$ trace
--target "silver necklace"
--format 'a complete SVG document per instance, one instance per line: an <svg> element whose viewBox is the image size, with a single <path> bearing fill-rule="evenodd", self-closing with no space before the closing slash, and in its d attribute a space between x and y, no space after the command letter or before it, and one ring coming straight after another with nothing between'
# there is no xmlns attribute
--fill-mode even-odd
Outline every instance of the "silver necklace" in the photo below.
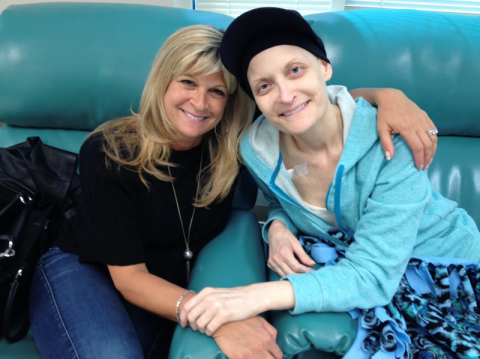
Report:
<svg viewBox="0 0 480 359"><path fill-rule="evenodd" d="M186 262L186 268L187 284L190 276L190 261L193 257L193 253L190 248L189 245L190 240L191 228L195 214L196 206L194 206L193 212L191 218L188 231L188 238L186 235L178 201L170 169L170 166L167 166L174 195L176 203L181 225L186 248L183 253L183 257L185 258ZM200 175L202 170L203 156L204 146L202 145L201 159L199 173L197 181L197 187L195 199L195 205L197 204L198 195L200 184Z"/></svg>

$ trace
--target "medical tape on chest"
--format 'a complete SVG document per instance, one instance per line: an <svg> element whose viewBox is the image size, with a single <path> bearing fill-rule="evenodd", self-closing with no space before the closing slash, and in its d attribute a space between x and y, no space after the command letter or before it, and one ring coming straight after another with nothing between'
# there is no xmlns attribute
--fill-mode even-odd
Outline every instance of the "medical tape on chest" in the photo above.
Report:
<svg viewBox="0 0 480 359"><path fill-rule="evenodd" d="M304 176L308 174L307 162L296 166L291 169L287 170L287 173L290 178L292 181Z"/></svg>

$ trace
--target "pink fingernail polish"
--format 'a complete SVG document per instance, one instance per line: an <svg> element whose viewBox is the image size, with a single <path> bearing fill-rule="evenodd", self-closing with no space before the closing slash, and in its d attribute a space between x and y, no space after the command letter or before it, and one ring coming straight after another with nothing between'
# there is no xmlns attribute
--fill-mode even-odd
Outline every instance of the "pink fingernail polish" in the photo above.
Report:
<svg viewBox="0 0 480 359"><path fill-rule="evenodd" d="M423 170L424 169L424 165L423 163L420 167L420 170Z"/></svg>
<svg viewBox="0 0 480 359"><path fill-rule="evenodd" d="M391 159L391 155L389 151L386 151L385 154L387 160L389 161Z"/></svg>

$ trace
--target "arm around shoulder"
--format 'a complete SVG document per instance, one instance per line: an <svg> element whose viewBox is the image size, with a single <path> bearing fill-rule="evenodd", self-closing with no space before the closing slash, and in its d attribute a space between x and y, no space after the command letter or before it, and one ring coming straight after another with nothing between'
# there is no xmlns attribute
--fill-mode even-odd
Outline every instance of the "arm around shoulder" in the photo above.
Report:
<svg viewBox="0 0 480 359"><path fill-rule="evenodd" d="M394 156L395 150L391 137L392 134L400 134L405 140L413 152L417 169L427 169L433 159L436 151L438 139L437 135L426 135L429 131L436 128L435 124L431 120L425 111L422 110L401 91L389 88L364 88L351 90L350 93L353 98L362 97L370 103L378 108L378 116L377 127L381 140L385 155L388 160Z"/></svg>

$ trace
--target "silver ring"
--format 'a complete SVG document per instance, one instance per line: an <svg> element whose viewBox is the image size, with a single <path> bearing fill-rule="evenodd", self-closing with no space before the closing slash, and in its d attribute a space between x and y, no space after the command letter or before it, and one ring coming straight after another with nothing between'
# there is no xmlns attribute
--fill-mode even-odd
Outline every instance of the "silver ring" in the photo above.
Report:
<svg viewBox="0 0 480 359"><path fill-rule="evenodd" d="M429 131L427 133L428 136L436 135L438 134L438 130L435 128L434 128Z"/></svg>

